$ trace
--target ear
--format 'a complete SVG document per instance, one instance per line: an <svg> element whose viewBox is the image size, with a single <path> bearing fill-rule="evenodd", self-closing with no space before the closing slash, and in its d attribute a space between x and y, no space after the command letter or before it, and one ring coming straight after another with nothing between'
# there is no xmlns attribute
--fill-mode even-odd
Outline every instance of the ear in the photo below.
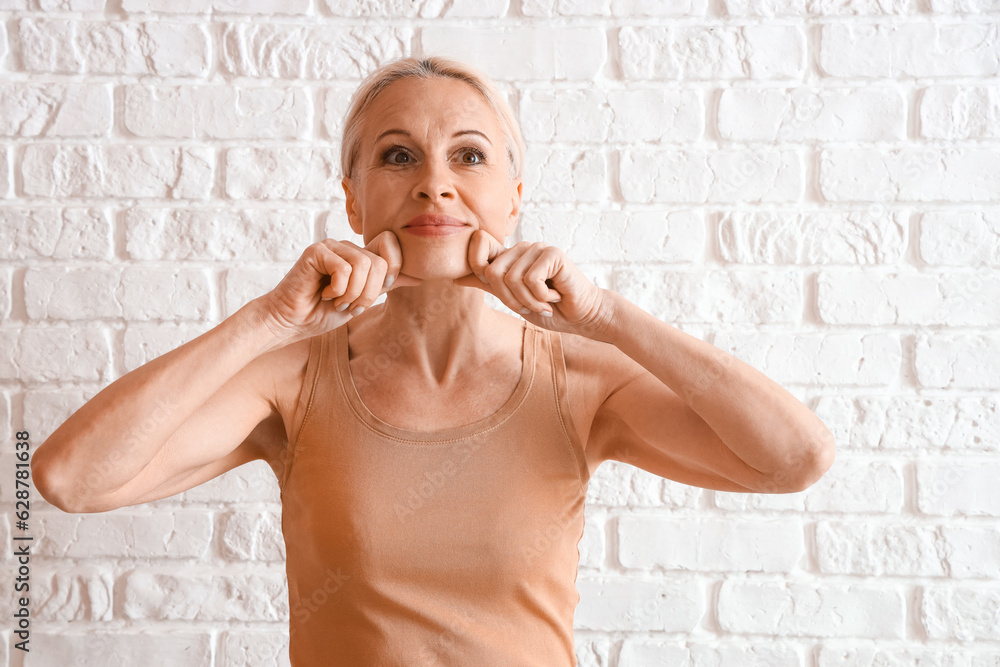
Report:
<svg viewBox="0 0 1000 667"><path fill-rule="evenodd" d="M342 186L345 192L346 200L345 206L351 228L357 235L363 235L362 217L356 196L354 190L354 185L350 179L346 177L342 179Z"/></svg>
<svg viewBox="0 0 1000 667"><path fill-rule="evenodd" d="M508 219L505 235L510 236L514 231L519 220L520 208L522 196L522 182L519 178L516 182L516 187L512 188L511 209Z"/></svg>

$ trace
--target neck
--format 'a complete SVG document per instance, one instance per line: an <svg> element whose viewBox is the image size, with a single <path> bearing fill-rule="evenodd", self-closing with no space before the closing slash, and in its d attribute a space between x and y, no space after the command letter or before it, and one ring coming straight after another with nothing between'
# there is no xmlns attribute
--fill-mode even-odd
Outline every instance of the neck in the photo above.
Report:
<svg viewBox="0 0 1000 667"><path fill-rule="evenodd" d="M387 345L400 351L396 363L439 386L449 385L463 370L476 369L496 352L495 335L498 315L485 304L483 291L476 288L457 286L450 279L442 280L425 280L419 287L401 287L388 292L383 306L372 313L370 333L384 349Z"/></svg>

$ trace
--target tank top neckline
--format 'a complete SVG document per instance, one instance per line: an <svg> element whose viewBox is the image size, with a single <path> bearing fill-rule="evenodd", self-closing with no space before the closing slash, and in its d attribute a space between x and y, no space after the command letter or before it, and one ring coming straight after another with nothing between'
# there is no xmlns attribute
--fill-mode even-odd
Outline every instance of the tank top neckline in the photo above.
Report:
<svg viewBox="0 0 1000 667"><path fill-rule="evenodd" d="M447 444L491 431L510 417L519 407L526 397L534 378L537 334L535 327L523 319L522 338L521 371L518 383L513 392L499 409L487 417L466 425L430 431L418 431L406 429L390 424L376 416L362 401L350 369L347 325L340 327L334 331L336 365L342 390L355 414L370 428L392 439L411 442Z"/></svg>

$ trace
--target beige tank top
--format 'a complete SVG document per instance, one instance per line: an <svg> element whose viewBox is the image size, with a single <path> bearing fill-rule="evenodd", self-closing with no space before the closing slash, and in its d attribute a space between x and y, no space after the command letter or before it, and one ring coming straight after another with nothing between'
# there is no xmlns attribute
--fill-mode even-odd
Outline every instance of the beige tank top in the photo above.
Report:
<svg viewBox="0 0 1000 667"><path fill-rule="evenodd" d="M468 425L431 432L407 431L380 420L363 405L350 373L346 326L312 338L301 400L306 406L302 424L289 446L280 484L290 611L290 659L293 667L332 665L576 665L572 620L579 596L575 587L589 471L569 413L561 335L524 322L521 378L512 395L495 414Z"/></svg>

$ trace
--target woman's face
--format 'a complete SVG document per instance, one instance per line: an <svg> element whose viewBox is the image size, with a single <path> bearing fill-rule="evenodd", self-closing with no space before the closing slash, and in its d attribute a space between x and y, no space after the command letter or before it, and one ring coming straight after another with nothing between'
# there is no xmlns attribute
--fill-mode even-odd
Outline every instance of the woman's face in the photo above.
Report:
<svg viewBox="0 0 1000 667"><path fill-rule="evenodd" d="M458 278L472 272L467 260L468 244L473 231L481 229L503 242L516 226L521 194L521 181L511 179L502 128L489 105L471 85L451 78L405 79L394 82L380 93L362 119L359 153L353 178L344 180L347 212L352 229L368 242L384 230L391 230L399 239L403 260L402 273L421 279Z"/></svg>

